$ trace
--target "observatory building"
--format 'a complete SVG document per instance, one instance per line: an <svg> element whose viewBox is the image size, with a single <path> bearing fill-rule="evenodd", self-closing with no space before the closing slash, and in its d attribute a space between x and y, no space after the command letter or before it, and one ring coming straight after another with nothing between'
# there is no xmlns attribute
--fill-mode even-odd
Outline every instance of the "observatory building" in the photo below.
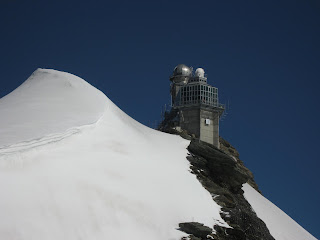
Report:
<svg viewBox="0 0 320 240"><path fill-rule="evenodd" d="M170 84L171 98L171 102L172 108L178 112L179 119L177 124L181 129L186 130L189 134L193 134L202 141L212 144L219 148L219 121L224 109L224 105L220 104L218 100L218 89L212 86L207 83L207 78L203 69L201 68L197 68L194 73L192 68L180 63L179 65L175 67L173 73L170 77L171 85Z"/></svg>

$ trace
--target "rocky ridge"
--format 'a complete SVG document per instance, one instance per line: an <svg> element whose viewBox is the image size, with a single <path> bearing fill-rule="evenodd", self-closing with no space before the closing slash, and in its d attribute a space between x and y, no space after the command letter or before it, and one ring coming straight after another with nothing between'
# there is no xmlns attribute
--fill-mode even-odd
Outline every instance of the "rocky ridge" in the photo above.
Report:
<svg viewBox="0 0 320 240"><path fill-rule="evenodd" d="M197 176L197 178L205 189L210 192L212 199L222 207L220 215L227 222L231 228L225 228L217 225L209 227L197 222L180 223L178 229L189 234L188 239L199 240L208 239L227 240L274 240L264 222L259 219L243 195L242 186L244 183L248 183L258 191L260 192L258 186L255 182L252 172L244 166L244 163L240 160L238 151L226 140L220 137L220 149L201 141L194 136L183 130L179 130L176 126L175 120L177 113L173 111L166 114L165 118L159 126L158 130L169 133L178 135L192 141L188 147L189 154L187 158L190 163L190 171Z"/></svg>

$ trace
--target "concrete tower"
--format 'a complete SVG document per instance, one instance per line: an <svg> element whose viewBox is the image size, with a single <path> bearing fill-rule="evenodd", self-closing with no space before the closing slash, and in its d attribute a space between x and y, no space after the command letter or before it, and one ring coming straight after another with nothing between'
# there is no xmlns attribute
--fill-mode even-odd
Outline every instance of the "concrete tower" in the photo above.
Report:
<svg viewBox="0 0 320 240"><path fill-rule="evenodd" d="M179 64L174 70L170 78L171 84L171 99L172 108L178 111L179 120L178 125L189 133L194 135L202 141L212 144L219 148L219 120L224 110L224 106L218 102L218 89L208 84L203 68L197 68L193 75L193 69L183 64Z"/></svg>

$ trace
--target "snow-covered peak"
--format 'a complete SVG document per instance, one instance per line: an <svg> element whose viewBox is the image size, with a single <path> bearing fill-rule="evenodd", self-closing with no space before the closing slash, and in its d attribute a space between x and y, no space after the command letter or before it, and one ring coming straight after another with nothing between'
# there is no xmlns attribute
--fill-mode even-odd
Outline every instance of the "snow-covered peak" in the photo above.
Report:
<svg viewBox="0 0 320 240"><path fill-rule="evenodd" d="M201 185L194 175L189 172L189 164L186 160L188 141L176 136L155 131L137 122L123 112L109 100L106 96L83 80L73 75L53 70L37 69L32 76L17 89L0 100L0 188L2 192L0 200L0 239L41 239L45 240L102 239L178 239L185 234L177 230L179 222L197 221L212 227L215 223L228 227L219 214L221 208L212 199L211 195Z"/></svg>
<svg viewBox="0 0 320 240"><path fill-rule="evenodd" d="M105 95L82 79L74 75L67 73L49 69L41 69L39 68L18 88L6 96L0 99L0 111L1 115L0 122L0 150L1 147L41 138L48 135L64 132L72 128L90 124L95 122L100 118L104 111L106 105L109 101Z"/></svg>

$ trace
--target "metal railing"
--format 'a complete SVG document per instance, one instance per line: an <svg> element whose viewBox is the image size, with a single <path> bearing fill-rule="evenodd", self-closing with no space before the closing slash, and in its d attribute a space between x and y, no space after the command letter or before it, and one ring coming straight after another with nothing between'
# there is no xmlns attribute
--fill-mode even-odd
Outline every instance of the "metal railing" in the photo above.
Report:
<svg viewBox="0 0 320 240"><path fill-rule="evenodd" d="M180 107L185 107L202 106L214 108L217 108L222 110L225 109L225 104L217 103L210 103L206 101L197 101L195 102L190 102L182 104L183 103L175 103L173 107L175 108L175 107L179 108Z"/></svg>

